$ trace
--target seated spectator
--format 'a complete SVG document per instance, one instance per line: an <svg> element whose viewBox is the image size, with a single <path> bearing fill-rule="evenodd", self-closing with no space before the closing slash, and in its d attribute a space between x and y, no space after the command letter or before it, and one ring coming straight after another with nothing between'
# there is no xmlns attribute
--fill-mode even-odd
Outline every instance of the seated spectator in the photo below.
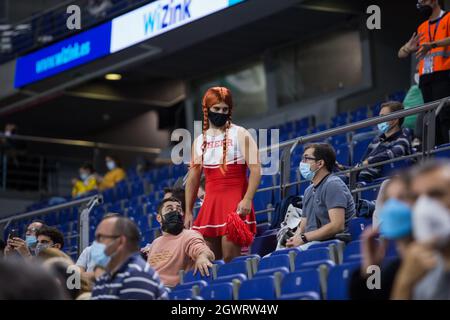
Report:
<svg viewBox="0 0 450 320"><path fill-rule="evenodd" d="M96 265L94 260L91 254L92 244L84 249L78 258L77 262L76 260L76 265L80 268L81 272L88 278L94 280L95 280L94 272ZM109 217L119 217L120 215L116 213L108 213L103 216L103 220Z"/></svg>
<svg viewBox="0 0 450 320"><path fill-rule="evenodd" d="M411 154L411 148L410 135L407 129L402 129L403 118L377 124L380 132L379 136L375 137L368 147L363 159L362 165L368 165L392 159ZM376 167L372 167L361 170L358 177L358 181L364 184L380 177L381 175L382 166L378 166ZM389 114L403 109L402 103L398 102L387 102L381 105L380 116Z"/></svg>
<svg viewBox="0 0 450 320"><path fill-rule="evenodd" d="M79 179L73 179L72 182L73 186L72 193L72 197L77 197L82 195L93 190L97 190L97 181L94 168L91 164L86 163L80 167L79 172Z"/></svg>
<svg viewBox="0 0 450 320"><path fill-rule="evenodd" d="M42 221L38 220L35 220L27 226L25 237L25 240L18 238L8 239L6 248L5 246L4 255L6 256L18 254L24 257L30 257L35 255L35 250L37 243L37 238L36 233L46 224Z"/></svg>
<svg viewBox="0 0 450 320"><path fill-rule="evenodd" d="M169 287L175 287L179 282L179 270L199 272L203 275L211 275L208 268L212 267L212 261L214 261L214 255L206 243L201 234L195 231L184 229L182 203L177 199L172 197L164 200L159 206L157 220L161 225L163 235L155 239L147 251L148 263L157 271L165 285Z"/></svg>
<svg viewBox="0 0 450 320"><path fill-rule="evenodd" d="M91 253L96 265L98 265L107 271L97 279L93 288L92 297L93 300L109 300L113 299L130 300L128 299L146 300L167 299L168 295L157 274L145 261L141 256L139 252L140 234L139 230L133 221L124 217L106 217L101 221L96 230L94 243L92 244Z"/></svg>
<svg viewBox="0 0 450 320"><path fill-rule="evenodd" d="M4 260L0 260L0 300L59 300L66 299L66 296L51 274L40 266L22 261L12 260Z"/></svg>
<svg viewBox="0 0 450 320"><path fill-rule="evenodd" d="M99 190L103 191L103 190L112 188L119 182L126 178L126 173L122 168L120 162L114 157L110 156L106 156L105 160L108 171L104 177L97 175L97 180L99 183Z"/></svg>
<svg viewBox="0 0 450 320"><path fill-rule="evenodd" d="M317 241L323 241L335 238L338 233L348 232L348 223L355 215L355 205L350 191L343 181L337 176L332 174L336 161L336 155L332 146L325 143L316 143L306 146L304 151L300 165L300 171L302 176L307 180L311 181L311 185L305 190L303 202L302 218L298 227L293 237L289 238L286 243L286 247L300 247L305 249Z"/></svg>
<svg viewBox="0 0 450 320"><path fill-rule="evenodd" d="M41 227L36 233L37 239L37 243L35 251L37 257L40 253L43 249L50 248L54 248L60 250L64 247L64 236L57 228L46 226Z"/></svg>
<svg viewBox="0 0 450 320"><path fill-rule="evenodd" d="M429 162L419 167L413 171L412 194L417 199L413 208L413 233L415 241L407 247L399 270L395 279L392 295L392 299L437 300L450 300L450 161L441 162Z"/></svg>
<svg viewBox="0 0 450 320"><path fill-rule="evenodd" d="M351 277L349 293L351 299L366 299L389 300L391 293L395 277L401 264L401 258L404 256L406 248L412 241L412 208L413 202L411 198L410 187L410 178L407 172L394 177L387 182L381 196L383 203L379 209L380 223L380 228L372 227L367 228L363 233L361 237L362 243L361 252L363 257L362 262L361 269L354 272ZM369 289L367 285L367 279L373 273L368 271L370 266L379 266L381 270L380 288L376 290ZM395 246L400 256L384 262L386 252L388 245L388 241L395 241ZM381 235L382 239L378 239L378 235Z"/></svg>

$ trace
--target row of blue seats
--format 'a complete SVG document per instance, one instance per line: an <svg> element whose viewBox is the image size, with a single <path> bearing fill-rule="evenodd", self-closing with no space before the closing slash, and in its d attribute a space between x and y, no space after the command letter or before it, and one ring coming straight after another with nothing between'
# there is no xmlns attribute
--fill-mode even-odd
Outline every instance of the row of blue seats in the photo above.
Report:
<svg viewBox="0 0 450 320"><path fill-rule="evenodd" d="M198 291L200 298L207 300L219 300L274 299L309 299L313 300L326 299L348 299L348 284L351 273L359 267L362 262L355 260L338 265L330 263L308 261L291 272L284 265L274 269L270 260L288 261L287 255L278 255L271 258L263 258L259 264L259 271L250 277L246 275L243 261L226 264L218 267L218 277L214 279L198 280L178 285L170 294L170 298L176 300L193 299ZM391 256L385 260L390 260L396 256Z"/></svg>

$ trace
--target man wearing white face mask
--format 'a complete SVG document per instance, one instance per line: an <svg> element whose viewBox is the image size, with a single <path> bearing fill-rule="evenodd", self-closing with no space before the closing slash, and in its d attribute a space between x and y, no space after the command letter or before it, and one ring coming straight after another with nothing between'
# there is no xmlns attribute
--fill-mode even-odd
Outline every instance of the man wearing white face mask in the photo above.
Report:
<svg viewBox="0 0 450 320"><path fill-rule="evenodd" d="M415 240L406 250L402 265L396 278L392 298L397 299L415 299L419 300L450 299L450 162L430 162L416 169L413 175L412 190L417 199L413 209L413 233Z"/></svg>
<svg viewBox="0 0 450 320"><path fill-rule="evenodd" d="M301 249L305 249L314 242L332 239L339 233L348 232L348 223L355 215L355 205L351 194L348 188L345 184L339 177L332 174L336 161L336 157L334 149L329 144L321 143L317 143L306 146L299 168L302 176L307 180L311 181L311 185L305 190L303 202L302 219L293 237L287 240L286 247L295 247L300 246Z"/></svg>
<svg viewBox="0 0 450 320"><path fill-rule="evenodd" d="M367 151L363 157L364 161L361 163L364 165L368 165L392 159L411 154L411 145L409 133L404 128L402 130L403 118L401 118L378 124L378 128L380 132L379 136L375 137L373 141L369 145ZM370 182L381 176L382 166L372 167L361 170L358 176L358 182L363 183ZM403 106L401 102L392 101L381 104L380 116L389 114L398 111L403 110Z"/></svg>
<svg viewBox="0 0 450 320"><path fill-rule="evenodd" d="M139 230L133 221L125 217L109 216L102 220L97 229L95 235L95 240L91 247L90 254L96 265L103 268L107 271L96 280L93 290L91 299L96 300L159 300L168 298L167 292L160 280L159 276L141 256L139 252L140 238Z"/></svg>

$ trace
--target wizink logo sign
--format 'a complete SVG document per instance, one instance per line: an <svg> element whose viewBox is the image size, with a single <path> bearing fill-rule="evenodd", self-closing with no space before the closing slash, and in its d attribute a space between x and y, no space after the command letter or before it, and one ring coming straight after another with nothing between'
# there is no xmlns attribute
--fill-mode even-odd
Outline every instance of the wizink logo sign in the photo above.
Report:
<svg viewBox="0 0 450 320"><path fill-rule="evenodd" d="M35 69L36 74L38 74L52 69L68 63L81 58L90 54L91 50L91 44L89 40L85 42L80 44L77 42L74 43L62 48L59 52L55 54L42 59L36 62Z"/></svg>
<svg viewBox="0 0 450 320"><path fill-rule="evenodd" d="M190 9L192 0L169 0L171 1L162 2L155 8L151 11L144 14L144 26L146 35L162 30L191 18L191 14Z"/></svg>

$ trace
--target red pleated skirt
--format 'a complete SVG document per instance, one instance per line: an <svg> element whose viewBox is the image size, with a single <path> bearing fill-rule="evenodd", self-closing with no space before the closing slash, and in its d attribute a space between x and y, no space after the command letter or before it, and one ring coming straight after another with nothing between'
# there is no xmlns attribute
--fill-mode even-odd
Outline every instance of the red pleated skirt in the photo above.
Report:
<svg viewBox="0 0 450 320"><path fill-rule="evenodd" d="M226 235L226 227L227 217L230 212L236 211L239 203L243 198L246 192L248 184L246 175L247 167L245 164L229 164L226 171L223 175L219 168L204 168L205 180L205 196L203 204L196 219L193 224L193 229L199 232L205 237L213 238ZM253 204L251 213L247 215L243 219L251 232L256 235L256 222Z"/></svg>

